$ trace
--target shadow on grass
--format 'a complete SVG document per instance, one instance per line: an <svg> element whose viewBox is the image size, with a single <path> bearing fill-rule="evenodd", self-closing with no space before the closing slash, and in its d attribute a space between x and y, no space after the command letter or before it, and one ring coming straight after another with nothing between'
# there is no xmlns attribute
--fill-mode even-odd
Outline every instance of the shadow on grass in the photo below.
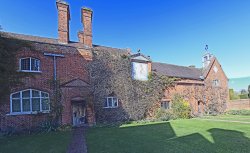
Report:
<svg viewBox="0 0 250 153"><path fill-rule="evenodd" d="M194 133L189 135L178 137L175 133L170 123L166 122L166 123L153 124L138 126L133 126L120 128L116 127L112 128L98 128L90 129L87 136L87 141L89 153L95 153L99 152L104 153L163 153L167 152L176 153L245 153L250 151L250 139L244 136L244 133L236 131L214 128L207 130L210 134L213 139L213 142L199 133Z"/></svg>

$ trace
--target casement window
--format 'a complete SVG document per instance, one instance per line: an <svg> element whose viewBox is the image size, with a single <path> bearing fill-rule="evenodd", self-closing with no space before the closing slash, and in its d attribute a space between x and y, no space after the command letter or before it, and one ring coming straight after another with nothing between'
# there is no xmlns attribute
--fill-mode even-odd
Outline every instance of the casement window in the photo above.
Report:
<svg viewBox="0 0 250 153"><path fill-rule="evenodd" d="M40 112L49 112L50 110L50 105L49 94L45 92L40 91L31 89L27 89L29 90L18 91L20 92L12 93L10 96L10 114L30 114Z"/></svg>
<svg viewBox="0 0 250 153"><path fill-rule="evenodd" d="M118 99L115 97L107 97L104 104L104 108L117 108L118 106Z"/></svg>
<svg viewBox="0 0 250 153"><path fill-rule="evenodd" d="M220 86L220 81L216 79L217 80L213 80L213 84L212 82L213 86L217 87Z"/></svg>
<svg viewBox="0 0 250 153"><path fill-rule="evenodd" d="M21 58L19 61L19 70L23 72L40 72L40 61L39 59L31 58Z"/></svg>
<svg viewBox="0 0 250 153"><path fill-rule="evenodd" d="M161 104L161 108L164 109L170 109L170 101L162 101Z"/></svg>

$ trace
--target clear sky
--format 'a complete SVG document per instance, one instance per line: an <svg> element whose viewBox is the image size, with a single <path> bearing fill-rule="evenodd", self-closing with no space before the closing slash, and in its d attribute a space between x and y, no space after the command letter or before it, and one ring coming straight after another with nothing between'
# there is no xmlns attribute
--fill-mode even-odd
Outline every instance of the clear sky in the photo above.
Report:
<svg viewBox="0 0 250 153"><path fill-rule="evenodd" d="M120 48L130 48L135 52L140 48L143 53L150 56L155 61L163 62L186 66L193 65L201 68L201 57L204 52L205 45L209 44L209 51L213 53L219 60L229 78L250 76L250 0L66 0L70 5L71 16L70 27L70 39L77 41L77 32L82 29L80 17L80 7L85 6L92 8L94 12L93 25L93 37L94 44L102 45ZM4 31L41 36L55 38L57 38L57 13L55 0L0 0L0 23Z"/></svg>

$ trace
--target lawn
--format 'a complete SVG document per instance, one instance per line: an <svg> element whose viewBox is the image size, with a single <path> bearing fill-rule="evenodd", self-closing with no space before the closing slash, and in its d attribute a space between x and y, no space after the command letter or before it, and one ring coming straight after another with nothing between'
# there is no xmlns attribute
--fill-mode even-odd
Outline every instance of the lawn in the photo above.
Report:
<svg viewBox="0 0 250 153"><path fill-rule="evenodd" d="M218 120L233 121L248 122L250 123L250 116L245 116L241 115L243 116L237 115L222 115L218 116L205 116L201 118L205 119L209 119Z"/></svg>
<svg viewBox="0 0 250 153"><path fill-rule="evenodd" d="M0 138L0 153L65 153L71 138L71 132L51 132L51 133L21 136L14 136L10 137Z"/></svg>
<svg viewBox="0 0 250 153"><path fill-rule="evenodd" d="M211 121L199 119L191 119L189 120L176 120L168 122L163 122L143 124L133 124L123 125L119 127L103 128L92 128L87 131L87 139L88 153L164 153L168 152L173 153L245 153L250 152L250 124ZM245 117L239 116L233 116L234 120L238 117L241 121Z"/></svg>

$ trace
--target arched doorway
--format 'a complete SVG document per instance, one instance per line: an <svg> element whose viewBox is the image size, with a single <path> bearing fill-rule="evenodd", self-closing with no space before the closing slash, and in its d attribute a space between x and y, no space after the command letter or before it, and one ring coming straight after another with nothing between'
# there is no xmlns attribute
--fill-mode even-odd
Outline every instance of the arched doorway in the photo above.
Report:
<svg viewBox="0 0 250 153"><path fill-rule="evenodd" d="M72 122L73 126L82 126L87 123L87 119L86 118L87 114L86 107L86 102L83 100L76 100L78 101L72 100Z"/></svg>

